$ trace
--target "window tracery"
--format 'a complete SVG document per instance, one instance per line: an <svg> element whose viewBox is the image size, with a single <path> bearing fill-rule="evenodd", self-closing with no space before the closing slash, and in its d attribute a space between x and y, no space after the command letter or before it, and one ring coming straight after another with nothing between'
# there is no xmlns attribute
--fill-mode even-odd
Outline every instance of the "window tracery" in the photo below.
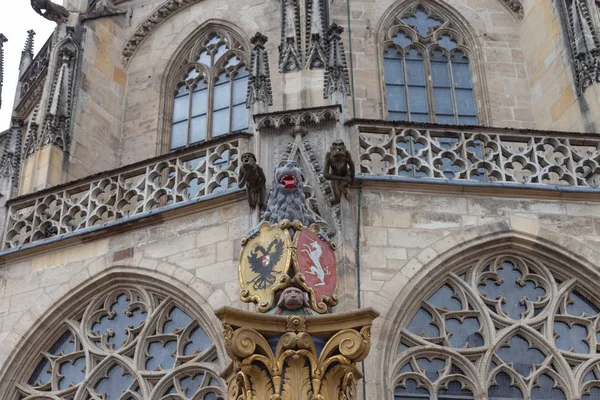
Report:
<svg viewBox="0 0 600 400"><path fill-rule="evenodd" d="M246 97L248 86L247 56L243 47L234 37L226 32L212 31L200 38L177 75L177 83L174 84L170 146L171 150L207 140L227 134L246 130L248 126L248 111L246 107Z"/></svg>
<svg viewBox="0 0 600 400"><path fill-rule="evenodd" d="M70 400L183 400L187 399L202 400L225 399L224 384L218 376L219 364L217 349L198 318L181 307L175 299L146 288L123 286L99 294L90 300L83 311L66 320L58 336L50 340L29 369L28 376L16 386L21 399L46 398Z"/></svg>
<svg viewBox="0 0 600 400"><path fill-rule="evenodd" d="M401 326L393 369L392 387L395 399L462 399L485 398L498 400L517 399L596 399L600 392L600 301L584 288L584 283L575 278L558 275L541 262L518 253L487 254L476 261L449 274L435 287L425 295Z"/></svg>
<svg viewBox="0 0 600 400"><path fill-rule="evenodd" d="M444 124L478 125L478 120L470 62L471 57L470 50L465 46L463 37L448 20L438 16L423 5L417 5L398 15L393 26L386 32L386 40L383 44L383 63L388 119L418 122L432 122Z"/></svg>

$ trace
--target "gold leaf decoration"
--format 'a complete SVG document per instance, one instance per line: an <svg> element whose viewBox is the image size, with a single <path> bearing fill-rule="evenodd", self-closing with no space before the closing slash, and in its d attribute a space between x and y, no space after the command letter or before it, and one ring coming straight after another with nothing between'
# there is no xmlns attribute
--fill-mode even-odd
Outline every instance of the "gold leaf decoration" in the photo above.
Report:
<svg viewBox="0 0 600 400"><path fill-rule="evenodd" d="M306 400L311 398L312 394L312 389L310 379L310 374L304 358L299 356L293 356L287 359L287 365L284 376L283 393L282 400Z"/></svg>
<svg viewBox="0 0 600 400"><path fill-rule="evenodd" d="M265 370L253 365L247 368L247 373L253 383L253 393L256 399L269 399L274 393L273 387L269 376Z"/></svg>
<svg viewBox="0 0 600 400"><path fill-rule="evenodd" d="M330 368L326 374L321 386L321 392L322 396L326 399L338 399L338 395L341 381L344 375L344 369L339 364Z"/></svg>

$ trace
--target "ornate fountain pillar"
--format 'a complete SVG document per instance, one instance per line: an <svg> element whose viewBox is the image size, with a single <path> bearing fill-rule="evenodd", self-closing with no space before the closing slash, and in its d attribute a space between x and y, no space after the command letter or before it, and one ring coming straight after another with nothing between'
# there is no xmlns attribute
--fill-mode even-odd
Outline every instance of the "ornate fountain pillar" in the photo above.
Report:
<svg viewBox="0 0 600 400"><path fill-rule="evenodd" d="M228 382L228 395L230 400L351 400L355 398L357 381L363 378L356 366L368 355L370 348L370 334L372 322L379 314L371 308L332 314L331 309L338 303L337 288L338 271L335 253L336 246L318 225L306 207L300 166L295 161L287 160L279 163L275 170L269 201L260 224L248 232L242 243L239 266L239 276L242 301L256 304L256 313L225 307L215 313L223 324L226 350L233 362L221 376Z"/></svg>

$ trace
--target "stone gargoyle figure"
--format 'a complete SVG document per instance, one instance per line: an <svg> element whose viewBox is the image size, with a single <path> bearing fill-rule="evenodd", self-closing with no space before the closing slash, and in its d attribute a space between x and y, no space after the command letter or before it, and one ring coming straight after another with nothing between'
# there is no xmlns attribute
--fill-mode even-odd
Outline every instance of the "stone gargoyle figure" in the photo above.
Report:
<svg viewBox="0 0 600 400"><path fill-rule="evenodd" d="M241 157L241 164L238 176L238 186L242 188L246 187L246 192L248 203L251 209L253 209L258 205L259 209L263 209L265 207L266 199L266 180L264 172L261 167L257 164L255 155L252 153L244 153Z"/></svg>
<svg viewBox="0 0 600 400"><path fill-rule="evenodd" d="M330 183L335 204L340 203L342 195L349 201L349 187L354 183L355 169L355 165L348 150L342 140L335 140L326 155L324 172L324 176Z"/></svg>
<svg viewBox="0 0 600 400"><path fill-rule="evenodd" d="M66 8L60 5L56 4L49 0L31 0L30 2L32 7L37 13L45 18L58 24L66 23L68 20L70 14Z"/></svg>
<svg viewBox="0 0 600 400"><path fill-rule="evenodd" d="M273 181L270 195L265 213L263 215L263 221L267 221L272 224L277 224L283 220L295 221L299 221L305 226L309 226L316 221L309 211L306 205L305 195L303 189L302 171L298 163L292 160L283 160L275 167Z"/></svg>
<svg viewBox="0 0 600 400"><path fill-rule="evenodd" d="M285 311L296 312L301 312L302 314L311 315L313 314L308 301L308 295L299 288L293 286L285 288L280 294L274 315L283 315Z"/></svg>

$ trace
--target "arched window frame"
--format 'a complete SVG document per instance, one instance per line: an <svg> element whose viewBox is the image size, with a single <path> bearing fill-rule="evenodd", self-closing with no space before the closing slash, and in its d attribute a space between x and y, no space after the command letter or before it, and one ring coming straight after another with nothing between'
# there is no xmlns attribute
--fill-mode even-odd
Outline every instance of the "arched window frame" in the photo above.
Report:
<svg viewBox="0 0 600 400"><path fill-rule="evenodd" d="M507 373L526 399L535 390L546 390L557 388L563 392L566 399L578 398L591 399L600 394L600 336L591 338L600 333L600 326L594 325L599 321L600 313L594 315L585 322L586 316L576 316L565 311L575 291L600 311L600 298L594 284L599 279L590 275L590 269L574 260L559 256L544 245L532 252L528 246L493 241L470 249L443 262L448 268L433 267L438 273L423 273L424 281L411 285L413 289L400 296L405 302L396 318L391 317L388 335L383 353L389 355L383 362L386 375L386 399L403 399L394 395L394 389L402 380L413 379L421 387L431 391L443 388L445 383L456 381L472 392L474 399L488 398L488 389L495 384L495 377L501 373ZM485 345L480 347L454 348L448 345L435 344L436 339L426 345L420 341L429 341L425 336L416 342L413 335L405 333L417 312L441 287L448 283L463 290L480 281L479 276L485 269L485 263L496 258L501 258L526 261L530 268L528 272L537 276L538 282L545 282L547 297L540 302L540 313L532 313L524 319L510 323L510 318L506 318L486 309L488 302L479 300L475 289L465 297L460 293L454 292L455 298L474 304L473 312L485 310L479 331L485 336ZM537 348L543 352L545 359L541 367L532 372L529 379L523 379L512 370L506 367L496 353L518 335L528 343L530 349ZM555 323L576 323L580 321L595 331L588 331L589 355L561 349L555 342L557 338ZM449 369L440 372L438 381L432 384L423 378L425 372L405 368L406 363L413 362L417 359L443 359L460 368L462 373L453 375ZM549 377L553 382L545 382L545 389L535 383L543 376ZM497 365L491 365L496 359L502 362ZM430 396L425 398L437 399L442 398ZM464 313L471 312L469 306ZM576 367L570 367L575 362Z"/></svg>
<svg viewBox="0 0 600 400"><path fill-rule="evenodd" d="M477 125L489 126L489 103L483 61L478 40L476 34L465 18L448 5L434 1L413 0L408 2L398 2L386 11L378 26L378 63L379 63L382 112L382 116L385 120L389 118L384 62L386 51L390 45L398 46L394 44L393 37L398 32L404 32L413 42L411 46L415 47L428 56L424 59L427 91L427 101L430 123L434 123L435 119L433 104L434 100L431 79L429 56L427 48L431 51L436 48L441 48L437 41L444 35L450 35L458 45L451 53L461 51L468 57L469 61L473 94L477 119ZM414 29L403 22L402 18L414 14L418 8L422 8L432 17L442 21L442 25L427 36L424 41L433 43L428 46L424 45L422 40ZM447 49L442 49L447 53Z"/></svg>
<svg viewBox="0 0 600 400"><path fill-rule="evenodd" d="M226 134L212 136L213 120L214 90L216 78L224 72L229 76L236 75L241 68L249 68L250 60L249 53L250 47L249 42L243 33L235 26L225 21L208 21L196 30L175 54L165 74L161 99L162 119L162 137L158 144L158 152L163 153L212 139L236 132L242 132L249 129L250 119L250 113L247 111L248 127L244 129L232 130L230 124ZM205 139L197 142L189 142L190 136L190 121L193 116L188 113L187 144L172 148L171 143L173 125L174 103L178 90L183 86L197 83L203 77L207 83L208 98L206 111L207 121ZM216 52L220 44L227 42L229 48L217 61L211 68L198 62L201 53L208 48L212 53ZM206 45L207 41L215 34L222 39L214 45ZM199 76L186 81L186 77L190 71L195 69L199 72ZM227 61L236 56L239 60L238 65L226 67ZM247 89L247 85L245 85L243 91L245 104ZM231 106L232 97L229 101Z"/></svg>
<svg viewBox="0 0 600 400"><path fill-rule="evenodd" d="M82 400L90 398L98 399L97 385L108 378L109 371L117 366L132 378L131 389L133 399L162 399L168 392L174 395L168 398L189 398L180 379L201 381L197 394L203 398L202 394L216 392L217 396L208 398L226 399L226 386L219 376L226 366L226 358L219 327L213 325L203 310L203 306L183 292L179 284L175 287L145 275L130 275L124 274L120 277L110 272L100 286L96 284L83 288L55 307L60 311L51 313L31 334L36 340L32 342L24 340L14 362L19 364L10 370L13 375L8 392L0 394L0 398L31 397ZM91 330L100 320L111 321L110 313L116 297L121 293L142 295L141 299L129 299L130 311L135 312L141 302L147 314L141 325L129 327L127 331L127 340L122 345L110 350L106 334L97 335ZM164 346L170 340L177 340L176 365L168 369L148 369L148 361L154 356L146 345L157 344ZM73 386L57 390L61 370L59 366L85 357L85 377ZM28 382L35 375L37 366L44 357L54 357L57 361L50 372L51 378L49 383L42 385L33 385ZM203 351L184 354L179 352L192 342L192 334L199 329L204 332L204 337L210 342ZM53 354L55 344L67 333L71 335L72 341L62 343L73 343L73 352ZM175 318L167 319L175 307L191 318L182 325ZM165 332L166 325L171 323L174 329Z"/></svg>

